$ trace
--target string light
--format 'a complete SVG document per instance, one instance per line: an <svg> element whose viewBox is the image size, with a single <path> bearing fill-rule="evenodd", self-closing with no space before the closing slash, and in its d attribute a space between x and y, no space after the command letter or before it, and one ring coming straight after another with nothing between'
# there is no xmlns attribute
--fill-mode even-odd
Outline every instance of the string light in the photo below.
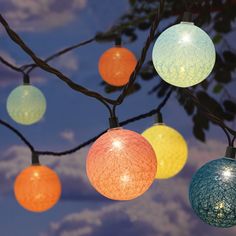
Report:
<svg viewBox="0 0 236 236"><path fill-rule="evenodd" d="M25 125L30 125L35 123L39 121L43 116L46 110L46 100L44 96L41 91L37 88L31 85L20 85L13 90L8 97L7 102L7 109L8 113L12 119L18 123Z"/></svg>
<svg viewBox="0 0 236 236"><path fill-rule="evenodd" d="M147 141L141 136L134 132L120 128L110 129L110 130L97 139L91 148L88 155L86 165L87 173L90 181L97 191L109 198L116 200L129 200L137 197L144 193L150 186L156 173L157 166L155 152ZM182 53L179 52L176 47L176 41L171 45L170 49L174 55L170 54L169 59L177 58L177 60L167 62L167 67L161 66L161 72L177 76L180 80L169 81L170 84L181 87L187 87L198 83L205 79L211 71L215 60L215 51L211 41L207 35L200 29L192 24L184 22L176 26L176 32L173 29L174 26L168 29L176 33L182 27L186 27L187 30L180 35L176 34L173 36L180 36L177 41L178 49L182 46ZM44 171L40 165L34 165L24 170L17 178L14 189L17 200L23 207L31 211L40 212L47 210L57 202L61 193L61 187L59 179L55 173L48 168ZM136 67L129 71L129 75L135 70L129 82L129 77L123 76L128 79L128 86L124 87L123 91L117 100L114 100L104 97L100 94L89 90L75 83L55 68L47 64L46 62L64 53L87 43L94 41L96 37L77 45L72 46L57 53L45 60L40 59L21 39L9 26L0 14L0 21L13 41L17 43L36 63L29 67L28 73L34 68L38 66L55 75L67 84L73 89L98 100L108 107L111 114L116 112L114 107L121 104L132 86L141 67L145 60L147 51L154 37L157 26L160 20L160 15L158 12L155 17L148 37ZM190 188L190 200L195 210L207 223L221 227L229 227L235 224L235 217L232 213L235 209L232 201L227 201L228 193L233 199L235 195L234 189L235 177L235 167L232 160L230 166L225 162L230 160L223 157L222 166L226 167L221 172L220 176L215 174L214 168L207 169L212 171L209 175L209 183L213 183L211 187L216 194L224 194L224 198L214 202L214 206L206 211L212 215L207 215L207 219L204 218L206 204L210 203L211 199L204 199L204 195L200 194L204 203L191 201L194 197L198 200L195 187L198 183L194 178ZM231 142L228 132L235 136L235 131L224 125L223 121L217 118L206 110L205 113L208 118L222 127L227 135L229 142L233 144L235 137ZM34 154L44 155L51 152L41 152L35 151L33 147L18 130L1 120L0 123L12 130L21 138ZM65 155L74 152L80 148L92 142L94 138L71 150L59 153L51 153L56 156ZM0 58L2 62L12 69L26 75L24 70L28 67L16 67L5 61ZM160 59L166 58L164 53L156 54L153 49L153 57ZM178 171L182 168L179 164L172 173L165 174L165 178L175 175L174 171ZM128 123L145 117L144 114L128 120L122 123ZM224 184L225 192L218 191L215 186L219 187L220 182ZM224 220L213 221L211 217L213 215ZM216 176L214 180L218 178L219 182L210 182L212 176ZM203 178L200 183L207 188L211 185L206 185ZM164 9L163 5L163 1L160 1L160 12ZM199 101L193 96L192 100L198 105ZM177 53L181 53L184 57L176 57ZM160 36L158 40L165 34L170 31L167 30ZM178 61L187 64L180 64L175 67ZM172 39L167 37L165 41L167 42ZM121 49L120 45L114 49ZM114 105L112 110L109 105ZM124 73L130 70L126 68ZM29 112L23 112L23 116ZM120 80L114 79L115 83ZM116 85L111 83L116 86L123 86L120 84ZM193 51L188 51L191 47ZM187 76L191 80L186 80ZM18 103L18 98L14 100ZM49 193L51 198L47 198ZM157 125L161 127L165 125ZM221 166L217 163L217 167ZM194 63L191 63L192 58Z"/></svg>
<svg viewBox="0 0 236 236"><path fill-rule="evenodd" d="M114 128L109 130L99 138L96 141L92 146L89 151L86 162L86 167L87 175L93 187L101 194L108 198L115 200L131 200L143 194L150 187L154 180L157 167L156 157L154 151L149 143L139 134L135 132L121 128Z"/></svg>
<svg viewBox="0 0 236 236"><path fill-rule="evenodd" d="M157 159L158 163L158 170L156 174L156 179L164 179L169 178L174 176L180 172L184 166L187 160L187 156L188 152L187 145L184 139L181 134L174 129L164 124L156 123L151 127L145 130L142 134L149 142L152 146L156 154Z"/></svg>
<svg viewBox="0 0 236 236"><path fill-rule="evenodd" d="M155 43L152 54L153 63L156 70L160 77L168 83L175 86L180 87L189 87L198 84L208 77L214 67L216 55L215 50L214 44L210 38L203 30L196 26L192 23L188 22L180 22L182 23L173 26L164 31L158 38Z"/></svg>
<svg viewBox="0 0 236 236"><path fill-rule="evenodd" d="M21 206L26 209L33 212L43 212L53 207L58 201L60 197L61 193L61 184L59 178L56 173L52 170L45 166L39 165L32 165L21 172L17 177L15 181L14 187L14 191L16 199Z"/></svg>
<svg viewBox="0 0 236 236"><path fill-rule="evenodd" d="M189 194L189 198L193 209L200 219L210 225L223 228L235 226L236 224L236 214L235 216L236 208L236 173L235 148L229 146L229 149L232 155L225 155L225 157L209 162L202 167L197 171L193 177L190 185Z"/></svg>
<svg viewBox="0 0 236 236"><path fill-rule="evenodd" d="M122 86L126 85L129 81L130 76L131 74L134 70L137 63L137 60L135 56L131 51L126 48L120 46L116 46L109 49L103 53L99 60L99 65L98 63L99 71L99 72L103 80L109 84L113 86Z"/></svg>

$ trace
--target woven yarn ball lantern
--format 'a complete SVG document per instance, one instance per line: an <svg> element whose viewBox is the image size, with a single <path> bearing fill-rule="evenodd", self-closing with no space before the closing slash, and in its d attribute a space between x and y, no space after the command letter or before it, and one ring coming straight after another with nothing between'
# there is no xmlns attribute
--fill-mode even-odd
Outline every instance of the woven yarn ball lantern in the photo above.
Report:
<svg viewBox="0 0 236 236"><path fill-rule="evenodd" d="M99 60L98 69L99 67L99 72L103 80L109 84L113 86L117 86L117 87L126 85L128 82L130 78L130 76L134 70L137 63L137 60L135 56L131 51L126 48L120 46L116 46L109 49L103 53Z"/></svg>
<svg viewBox="0 0 236 236"><path fill-rule="evenodd" d="M154 66L157 72L163 80L172 85L179 87L187 87L192 86L198 84L208 77L212 70L214 66L216 57L215 48L213 43L211 39L203 30L196 26L192 23L188 22L182 22L173 26L164 31L158 38L155 43L152 54L152 58Z"/></svg>
<svg viewBox="0 0 236 236"><path fill-rule="evenodd" d="M97 139L90 149L87 157L86 166L87 175L93 187L100 193L106 197L115 200L131 200L143 194L150 187L154 180L157 167L157 163L154 151L149 143L139 134L135 132L121 128L113 128L108 131Z"/></svg>
<svg viewBox="0 0 236 236"><path fill-rule="evenodd" d="M35 123L39 121L43 116L46 110L46 100L44 96L41 91L37 88L31 85L21 85L16 88L12 91L8 97L7 102L7 109L8 113L12 119L18 123L25 125L30 125Z"/></svg>
<svg viewBox="0 0 236 236"><path fill-rule="evenodd" d="M189 194L189 198L193 209L198 216L200 218L206 223L213 226L226 228L227 227L236 226L236 160L227 158L222 158L207 163L197 171L193 177L190 185Z"/></svg>
<svg viewBox="0 0 236 236"><path fill-rule="evenodd" d="M43 212L53 207L58 201L61 195L61 185L60 180L58 176L54 171L49 168L45 166L39 165L32 165L21 172L17 177L15 181L14 187L14 191L16 199L21 206L26 209L33 212Z"/></svg>
<svg viewBox="0 0 236 236"><path fill-rule="evenodd" d="M156 174L156 179L164 179L169 178L174 176L180 172L184 166L187 160L188 152L188 148L186 142L180 133L174 129L164 124L158 124L158 123L145 130L142 134L148 141L152 146L156 154L157 159L158 163L158 170Z"/></svg>

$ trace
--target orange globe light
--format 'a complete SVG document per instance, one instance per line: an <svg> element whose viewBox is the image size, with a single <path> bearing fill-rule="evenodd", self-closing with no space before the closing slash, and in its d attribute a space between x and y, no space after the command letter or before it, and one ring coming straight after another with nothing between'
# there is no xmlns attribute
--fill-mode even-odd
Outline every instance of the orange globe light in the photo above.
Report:
<svg viewBox="0 0 236 236"><path fill-rule="evenodd" d="M130 76L134 70L137 63L137 60L134 54L129 50L123 47L119 46L116 46L111 48L104 52L102 56L100 57L98 66L99 68L99 72L103 80L109 84L113 86L117 86L117 87L126 85L128 82L130 78Z"/></svg>
<svg viewBox="0 0 236 236"><path fill-rule="evenodd" d="M28 167L21 172L17 177L15 181L14 187L14 191L16 199L21 206L26 209L33 212L43 212L49 209L55 205L58 201L61 195L61 185L60 180L57 174L52 170L45 166L39 165L33 165Z"/></svg>
<svg viewBox="0 0 236 236"><path fill-rule="evenodd" d="M135 132L121 128L113 128L108 131L97 139L90 149L86 161L86 169L89 180L95 189L100 193L106 197L115 200L131 200L143 194L150 187L154 180L156 174L157 164L155 153L150 144L139 134Z"/></svg>

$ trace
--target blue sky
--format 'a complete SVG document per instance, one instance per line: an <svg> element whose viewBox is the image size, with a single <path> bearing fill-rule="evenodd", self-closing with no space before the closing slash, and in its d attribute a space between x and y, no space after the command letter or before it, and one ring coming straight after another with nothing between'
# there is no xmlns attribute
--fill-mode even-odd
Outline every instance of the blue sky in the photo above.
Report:
<svg viewBox="0 0 236 236"><path fill-rule="evenodd" d="M12 189L15 176L30 162L30 155L28 151L18 139L7 129L0 127L0 148L2 153L0 163L0 220L1 235L38 236L92 236L121 235L154 236L222 235L228 236L235 235L236 229L221 230L205 225L194 215L189 205L187 197L188 184L194 171L207 161L223 155L226 144L225 138L220 129L211 125L211 129L207 136L208 140L206 144L202 144L195 140L192 134L192 122L183 109L176 100L173 94L163 112L166 123L180 131L186 139L190 147L189 161L182 173L173 179L162 181L156 181L148 192L136 200L124 203L108 201L102 198L91 188L86 177L84 168L87 148L69 156L59 158L53 157L41 157L42 162L54 168L60 176L63 186L63 196L61 201L52 209L48 212L37 215L24 211L16 202L13 196ZM104 31L114 24L120 15L129 10L128 1L105 0L101 1L91 0L61 0L59 5L57 0L48 1L0 0L0 9L9 22L37 54L44 57L64 47L92 37L98 31ZM75 146L107 128L108 122L108 114L105 108L96 101L73 91L58 79L37 69L32 75L32 83L41 89L47 98L47 109L44 119L37 124L28 127L18 125L9 118L5 107L7 96L14 87L22 82L19 74L11 72L0 64L0 110L1 118L18 128L38 149L59 151ZM97 91L103 94L103 87L99 85L101 81L97 68L98 60L103 51L112 46L111 42L99 44L95 42L72 52L53 62L55 66L59 68L78 83ZM147 95L147 93L157 81L142 82L142 90L133 96L129 96L122 106L118 108L119 119L122 120L152 109L160 102L154 95ZM30 61L28 57L9 40L4 31L0 30L0 54L15 64L20 65ZM147 32L142 32L136 42L127 46L138 56L145 40ZM151 125L154 119L151 118L131 124L127 128L140 132ZM118 93L106 96L116 97Z"/></svg>

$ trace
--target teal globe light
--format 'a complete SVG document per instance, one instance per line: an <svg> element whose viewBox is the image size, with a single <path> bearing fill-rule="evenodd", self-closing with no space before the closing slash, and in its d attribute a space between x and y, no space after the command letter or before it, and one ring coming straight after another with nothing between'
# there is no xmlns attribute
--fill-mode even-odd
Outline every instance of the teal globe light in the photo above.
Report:
<svg viewBox="0 0 236 236"><path fill-rule="evenodd" d="M210 225L223 228L231 227L236 225L236 160L228 158L223 157L223 158L211 161L206 164L197 171L193 177L190 186L189 192L189 196L190 202L194 211L201 220Z"/></svg>
<svg viewBox="0 0 236 236"><path fill-rule="evenodd" d="M189 87L198 84L208 77L212 70L214 66L216 57L215 48L213 43L211 39L203 30L196 26L192 23L188 22L182 22L173 26L164 31L158 38L155 43L152 54L152 58L154 66L157 72L162 79L168 83L175 86L180 87Z"/></svg>
<svg viewBox="0 0 236 236"><path fill-rule="evenodd" d="M12 91L8 97L7 102L7 109L8 113L13 120L18 123L25 125L30 125L35 123L39 121L43 116L46 110L46 100L44 96L41 91L37 88L31 85L22 85L17 87Z"/></svg>

